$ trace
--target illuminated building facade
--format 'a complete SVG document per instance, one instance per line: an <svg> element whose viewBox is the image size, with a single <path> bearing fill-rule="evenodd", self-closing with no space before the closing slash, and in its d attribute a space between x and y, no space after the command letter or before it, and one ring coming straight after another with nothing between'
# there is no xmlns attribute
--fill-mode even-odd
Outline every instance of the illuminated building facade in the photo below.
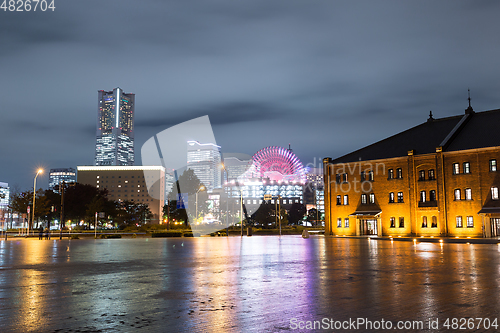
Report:
<svg viewBox="0 0 500 333"><path fill-rule="evenodd" d="M272 204L279 202L285 209L289 209L293 203L303 203L304 188L306 181L306 173L305 169L300 161L292 151L293 150L275 146L264 148L258 151L252 158L251 164L243 174L237 178L224 183L224 191L230 200L235 200L237 205L240 201L240 196L248 211L254 211L264 202L264 195L270 195L272 199L268 201Z"/></svg>
<svg viewBox="0 0 500 333"><path fill-rule="evenodd" d="M220 188L222 183L221 159L220 146L210 143L200 143L196 141L187 141L187 168L192 169L198 178L205 186L209 192L216 188Z"/></svg>
<svg viewBox="0 0 500 333"><path fill-rule="evenodd" d="M73 168L60 168L56 169L50 169L49 176L49 188L50 190L54 190L56 185L58 185L62 182L64 181L66 183L76 182L76 170Z"/></svg>
<svg viewBox="0 0 500 333"><path fill-rule="evenodd" d="M10 189L8 185L8 183L0 182L0 210L4 210L7 209L10 202Z"/></svg>
<svg viewBox="0 0 500 333"><path fill-rule="evenodd" d="M306 185L304 191L304 203L310 207L317 208L323 215L324 211L324 190L323 168L311 168L307 170L306 179Z"/></svg>
<svg viewBox="0 0 500 333"><path fill-rule="evenodd" d="M96 141L95 166L133 166L135 161L134 152L134 118L135 94L129 93L125 93L121 88L116 88L111 91L106 91L102 90L98 91L98 112Z"/></svg>
<svg viewBox="0 0 500 333"><path fill-rule="evenodd" d="M163 214L164 199L165 191L165 169L160 166L77 166L77 179L78 183L91 185L108 191L108 199L120 202L125 201L131 201L148 205L153 215L151 223L159 223Z"/></svg>
<svg viewBox="0 0 500 333"><path fill-rule="evenodd" d="M427 122L336 159L327 158L323 160L325 191L325 219L326 235L365 235L434 237L439 236L468 237L500 237L500 173L497 166L500 161L500 138L497 127L500 122L500 110L474 112L470 104L464 114L446 118L434 119L431 113Z"/></svg>
<svg viewBox="0 0 500 333"><path fill-rule="evenodd" d="M233 156L228 156L225 154L223 154L224 162L225 169L227 170L227 181L235 180L239 178L243 174L247 171L250 166L252 161L251 158L246 159L241 157Z"/></svg>

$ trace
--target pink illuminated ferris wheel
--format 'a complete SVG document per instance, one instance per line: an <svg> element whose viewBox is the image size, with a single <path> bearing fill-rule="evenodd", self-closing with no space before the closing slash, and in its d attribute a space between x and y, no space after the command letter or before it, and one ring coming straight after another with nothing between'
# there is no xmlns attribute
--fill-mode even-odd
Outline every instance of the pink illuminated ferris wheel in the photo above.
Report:
<svg viewBox="0 0 500 333"><path fill-rule="evenodd" d="M262 178L268 178L277 181L285 181L301 183L305 183L306 179L306 172L301 162L291 150L280 147L273 146L261 149L253 156L252 160L251 172L253 177Z"/></svg>

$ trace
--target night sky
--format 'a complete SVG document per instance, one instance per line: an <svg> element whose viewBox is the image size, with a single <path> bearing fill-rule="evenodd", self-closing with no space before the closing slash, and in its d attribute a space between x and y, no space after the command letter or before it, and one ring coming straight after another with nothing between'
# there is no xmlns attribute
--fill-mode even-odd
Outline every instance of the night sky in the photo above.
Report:
<svg viewBox="0 0 500 333"><path fill-rule="evenodd" d="M173 1L88 0L82 1L55 0L55 12L0 12L0 180L25 191L32 185L37 166L47 169L93 164L97 111L97 91L118 87L136 94L135 119L136 161L140 165L140 148L149 137L173 125L204 115L210 116L216 140L224 153L245 153L250 155L267 146L290 146L303 162L320 164L323 157L337 157L426 121L430 109L436 118L462 114L467 106L467 88L471 89L472 105L476 112L500 108L500 24L500 1L335 1L331 0ZM39 185L46 188L48 176L39 177Z"/></svg>

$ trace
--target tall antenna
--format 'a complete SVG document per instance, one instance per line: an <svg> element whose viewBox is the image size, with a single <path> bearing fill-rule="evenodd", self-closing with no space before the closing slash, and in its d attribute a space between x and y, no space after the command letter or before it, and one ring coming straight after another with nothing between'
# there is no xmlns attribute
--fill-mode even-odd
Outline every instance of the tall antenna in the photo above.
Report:
<svg viewBox="0 0 500 333"><path fill-rule="evenodd" d="M469 107L471 107L471 102L470 93L470 89L468 89L468 97Z"/></svg>

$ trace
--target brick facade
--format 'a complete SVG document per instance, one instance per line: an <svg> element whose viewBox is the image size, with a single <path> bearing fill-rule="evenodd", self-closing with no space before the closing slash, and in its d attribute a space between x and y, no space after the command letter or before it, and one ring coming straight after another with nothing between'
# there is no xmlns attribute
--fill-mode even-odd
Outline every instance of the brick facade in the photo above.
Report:
<svg viewBox="0 0 500 333"><path fill-rule="evenodd" d="M323 159L325 187L325 230L327 235L369 235L374 234L384 236L420 236L489 237L500 236L500 200L492 197L492 187L500 188L500 171L492 171L492 165L500 161L500 146L485 147L450 151L446 149L467 124L458 117L452 131L443 141L439 140L443 145L436 144L433 152L420 153L411 149L410 143L406 155L377 159L353 161L356 155L369 155L377 148L376 144L334 160L327 158ZM445 121L456 121L450 118Z"/></svg>

